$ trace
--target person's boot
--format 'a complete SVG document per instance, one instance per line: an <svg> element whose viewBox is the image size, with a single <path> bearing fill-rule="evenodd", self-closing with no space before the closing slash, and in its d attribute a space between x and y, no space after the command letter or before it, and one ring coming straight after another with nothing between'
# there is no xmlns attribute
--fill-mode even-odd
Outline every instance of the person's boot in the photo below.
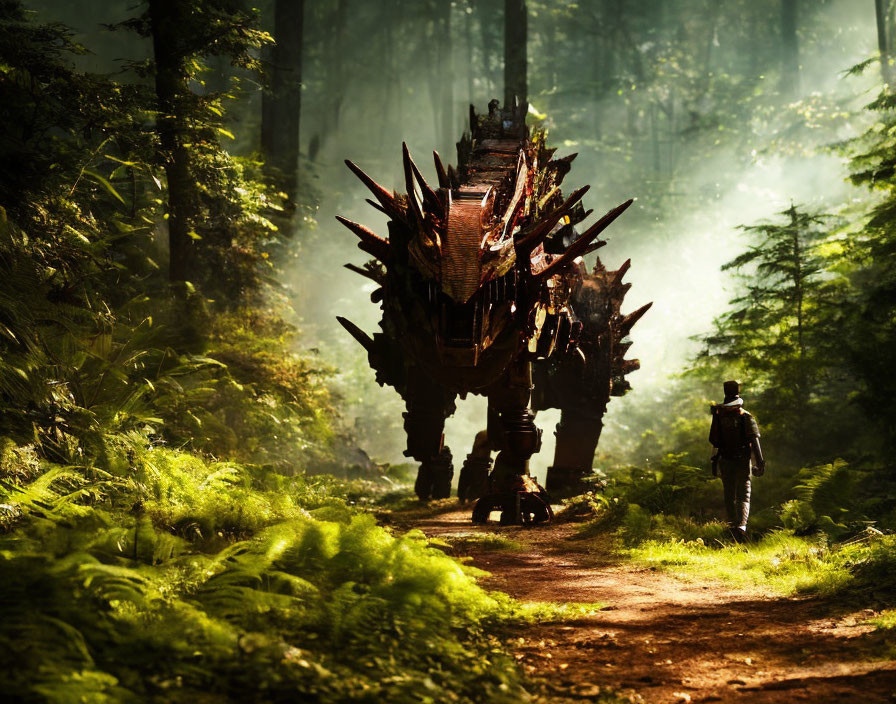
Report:
<svg viewBox="0 0 896 704"><path fill-rule="evenodd" d="M744 544L748 542L747 534L745 528L732 526L729 530L735 542L739 544Z"/></svg>

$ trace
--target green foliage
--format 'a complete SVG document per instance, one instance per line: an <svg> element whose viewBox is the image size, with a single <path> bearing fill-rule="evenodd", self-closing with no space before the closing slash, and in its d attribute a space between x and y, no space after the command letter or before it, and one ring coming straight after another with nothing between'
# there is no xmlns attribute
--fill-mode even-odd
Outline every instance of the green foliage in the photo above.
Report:
<svg viewBox="0 0 896 704"><path fill-rule="evenodd" d="M722 579L743 587L757 587L785 595L801 593L832 594L842 591L854 583L856 578L849 570L849 556L860 554L857 550L841 554L826 547L823 543L795 537L784 531L769 534L759 542L746 547L730 544L722 549L703 540L663 542L649 540L630 550L631 557L640 562L697 578Z"/></svg>
<svg viewBox="0 0 896 704"><path fill-rule="evenodd" d="M743 293L731 301L731 309L715 321L715 331L701 339L705 348L697 360L697 371L704 376L745 378L760 422L764 420L779 449L805 458L809 448L823 458L834 443L842 447L847 430L853 425L842 402L845 391L843 373L843 350L837 335L845 316L844 298L849 292L845 279L837 274L833 254L841 250L825 225L827 218L792 207L781 214L787 218L783 224L762 224L742 228L756 240L749 250L723 266L723 270L737 270ZM812 422L817 416L836 412L840 418L840 428Z"/></svg>
<svg viewBox="0 0 896 704"><path fill-rule="evenodd" d="M870 129L852 144L852 181L873 190L880 196L869 211L864 227L851 243L850 254L856 265L850 275L858 292L854 314L850 321L849 368L860 382L857 396L875 432L870 440L890 454L896 443L896 429L888 412L890 400L896 391L896 374L884 355L879 355L879 350L890 349L896 340L896 319L893 312L896 307L896 267L893 262L896 251L896 175L893 151L895 145L893 108L896 103L893 94L884 91L869 107L876 119Z"/></svg>
<svg viewBox="0 0 896 704"><path fill-rule="evenodd" d="M496 533L468 533L449 536L442 539L444 543L449 549L451 554L461 556L468 555L471 550L478 552L519 552L525 548L520 542Z"/></svg>
<svg viewBox="0 0 896 704"><path fill-rule="evenodd" d="M701 515L712 502L711 497L718 487L720 481L714 480L707 469L683 464L683 455L670 453L661 458L657 468L645 469L633 466L622 468L610 474L605 492L606 497L612 501L638 505L652 514L661 514L687 516L692 514Z"/></svg>
<svg viewBox="0 0 896 704"><path fill-rule="evenodd" d="M260 163L229 156L218 141L226 102L223 94L184 97L192 167L192 186L201 196L201 221L194 229L202 255L193 268L200 290L172 299L159 261L167 255L160 239L171 185L161 179L167 156L146 121L157 114L157 98L145 84L78 72L69 62L72 54L83 52L63 26L33 24L17 2L0 7L0 53L3 57L5 123L10 126L2 147L4 163L17 164L0 182L0 333L0 428L18 444L33 444L39 455L64 464L91 463L108 470L114 437L135 432L182 447L251 463L276 464L284 471L300 471L312 460L330 457L335 418L320 380L323 368L294 354L294 331L282 320L287 311L259 298L271 273L276 228L268 218L280 206L259 180ZM251 27L252 16L226 3L197 3L189 32L190 75L199 76L202 56L222 52L247 69L258 67L252 51L266 36ZM146 17L123 25L145 31ZM144 65L137 73L151 76L152 66Z"/></svg>
<svg viewBox="0 0 896 704"><path fill-rule="evenodd" d="M474 583L475 572L431 547L419 532L397 537L376 525L372 516L353 513L344 502L345 489L333 482L284 476L232 463L205 463L195 456L164 449L137 451L131 446L118 473L46 464L27 482L6 474L0 498L6 512L15 514L0 542L0 637L4 692L18 700L71 701L87 695L96 701L243 701L309 697L317 701L418 701L419 692L430 691L433 701L518 701L523 694L515 668L485 633L489 623L545 616L545 609L519 607L505 597L491 596ZM3 461L13 462L9 447Z"/></svg>
<svg viewBox="0 0 896 704"><path fill-rule="evenodd" d="M874 624L879 629L889 631L896 629L896 609L884 610L878 617L870 619L870 623Z"/></svg>
<svg viewBox="0 0 896 704"><path fill-rule="evenodd" d="M312 464L331 457L336 436L323 365L294 354L294 332L270 294L279 234L272 220L281 200L260 182L258 162L234 157L222 149L224 95L183 91L163 113L147 79L157 77L158 64L133 65L113 79L74 70L70 57L81 50L62 26L32 24L16 2L0 6L0 47L5 125L0 221L0 628L2 689L19 701L419 701L422 691L433 701L518 701L524 696L515 667L486 632L499 620L529 617L509 600L491 596L475 584L475 572L427 545L420 533L396 537L350 507L358 488L302 474ZM255 51L266 38L237 3L192 2L177 43L186 77L200 78L204 56L223 52L244 69L256 69ZM192 201L193 282L173 297L164 272L166 204L187 193ZM188 180L172 182L163 132L170 117L180 124L175 147L186 152ZM150 32L148 15L120 26Z"/></svg>
<svg viewBox="0 0 896 704"><path fill-rule="evenodd" d="M870 541L829 545L823 540L794 536L789 530L769 533L761 541L745 546L731 545L720 549L704 541L647 541L630 550L629 554L638 561L694 577L720 578L740 586L774 590L782 595L815 594L826 596L842 596L864 603L892 604L896 595L892 588L892 577L896 560L896 540L890 535Z"/></svg>

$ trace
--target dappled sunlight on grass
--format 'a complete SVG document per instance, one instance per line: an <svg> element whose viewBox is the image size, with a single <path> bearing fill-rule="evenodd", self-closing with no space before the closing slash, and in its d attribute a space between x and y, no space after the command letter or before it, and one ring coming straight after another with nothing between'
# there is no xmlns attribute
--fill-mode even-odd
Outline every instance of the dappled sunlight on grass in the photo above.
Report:
<svg viewBox="0 0 896 704"><path fill-rule="evenodd" d="M756 587L772 593L784 595L807 594L830 595L850 589L863 587L882 564L892 562L896 543L892 537L884 538L873 545L828 546L822 538L797 537L790 532L782 530L771 533L755 543L744 546L734 544L723 547L714 547L701 540L648 540L625 551L635 561L692 577L724 580L741 587Z"/></svg>
<svg viewBox="0 0 896 704"><path fill-rule="evenodd" d="M445 536L430 542L434 544L443 544L451 549L452 554L459 555L466 555L472 552L520 552L526 547L520 542L499 534L478 532L469 532Z"/></svg>

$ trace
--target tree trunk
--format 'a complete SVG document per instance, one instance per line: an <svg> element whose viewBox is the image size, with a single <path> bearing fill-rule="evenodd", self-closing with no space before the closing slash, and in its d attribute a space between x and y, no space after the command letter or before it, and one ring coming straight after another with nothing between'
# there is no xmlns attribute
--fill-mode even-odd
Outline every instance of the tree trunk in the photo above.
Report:
<svg viewBox="0 0 896 704"><path fill-rule="evenodd" d="M451 0L437 0L437 14L434 28L438 73L436 80L436 124L437 130L436 141L442 153L450 153L449 147L456 141L454 98L454 78L451 30Z"/></svg>
<svg viewBox="0 0 896 704"><path fill-rule="evenodd" d="M271 88L263 94L261 139L263 151L269 165L277 170L286 193L294 201L297 193L298 180L302 63L304 0L275 0L274 35L276 44L271 52Z"/></svg>
<svg viewBox="0 0 896 704"><path fill-rule="evenodd" d="M782 0L781 7L781 80L780 87L782 94L788 97L798 93L800 88L799 81L799 50L797 32L797 0Z"/></svg>
<svg viewBox="0 0 896 704"><path fill-rule="evenodd" d="M513 105L515 99L524 104L528 100L527 89L527 10L525 0L505 0L504 67L504 81L505 91L504 104L506 108Z"/></svg>
<svg viewBox="0 0 896 704"><path fill-rule="evenodd" d="M474 68L473 55L474 51L473 38L473 13L472 0L467 0L464 15L465 15L464 26L465 49L467 60L464 62L466 70L466 80L467 94L465 102L469 104L475 104L474 85Z"/></svg>
<svg viewBox="0 0 896 704"><path fill-rule="evenodd" d="M890 0L875 0L876 19L881 71L882 78L884 83L888 88L892 88L894 71L890 64L891 58L891 38L889 28L889 11Z"/></svg>
<svg viewBox="0 0 896 704"><path fill-rule="evenodd" d="M479 28L482 57L482 74L485 85L486 101L499 97L497 88L499 79L496 72L499 64L497 53L501 40L499 28L495 28L497 11L496 0L470 0L476 17Z"/></svg>
<svg viewBox="0 0 896 704"><path fill-rule="evenodd" d="M197 215L197 193L191 173L189 150L184 146L185 121L180 104L188 91L186 61L180 37L184 4L178 0L149 0L148 6L155 64L155 88L159 112L156 122L168 188L168 200L169 278L171 282L185 282L193 269L194 245L190 234Z"/></svg>
<svg viewBox="0 0 896 704"><path fill-rule="evenodd" d="M308 157L313 161L318 151L323 148L331 135L337 133L340 124L341 112L348 89L344 56L345 52L349 10L349 0L337 0L335 8L327 15L326 24L327 31L323 43L322 54L326 79L323 96L317 101L318 124L313 153L310 147Z"/></svg>

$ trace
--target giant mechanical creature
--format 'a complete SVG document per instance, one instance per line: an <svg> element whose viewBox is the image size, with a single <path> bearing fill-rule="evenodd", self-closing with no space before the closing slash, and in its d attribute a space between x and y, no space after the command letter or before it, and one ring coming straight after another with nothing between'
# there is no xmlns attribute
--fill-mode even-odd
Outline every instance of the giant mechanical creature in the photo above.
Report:
<svg viewBox="0 0 896 704"><path fill-rule="evenodd" d="M455 399L473 392L488 399L487 428L477 435L459 475L458 495L462 501L477 499L472 520L485 523L493 511L501 511L501 523L539 523L552 517L546 491L529 476L528 460L541 446L541 433L534 423L534 412L549 408L561 409L553 464L547 472L546 489L552 493L573 490L590 472L609 399L630 389L624 375L639 368L638 360L625 360L630 330L651 304L624 316L619 310L630 284L621 283L630 261L616 271L607 271L599 261L589 274L582 258L606 243L597 236L632 204L630 200L614 208L580 234L575 227L589 216L581 202L587 186L564 198L559 187L575 155L554 159L543 132L525 125L526 104L503 110L492 100L488 115L480 116L470 107L470 130L457 145L458 168L446 167L434 152L438 189L429 186L404 145L405 194L394 193L377 184L351 161L345 162L375 197L367 202L389 217L387 240L360 224L338 217L359 239L358 247L373 257L364 267L346 266L379 284L370 298L382 306L381 330L371 337L343 317L337 319L366 350L378 384L392 386L405 401L406 455L420 462L415 490L420 499L449 497L453 472L451 451L444 444L444 422L455 411Z"/></svg>

